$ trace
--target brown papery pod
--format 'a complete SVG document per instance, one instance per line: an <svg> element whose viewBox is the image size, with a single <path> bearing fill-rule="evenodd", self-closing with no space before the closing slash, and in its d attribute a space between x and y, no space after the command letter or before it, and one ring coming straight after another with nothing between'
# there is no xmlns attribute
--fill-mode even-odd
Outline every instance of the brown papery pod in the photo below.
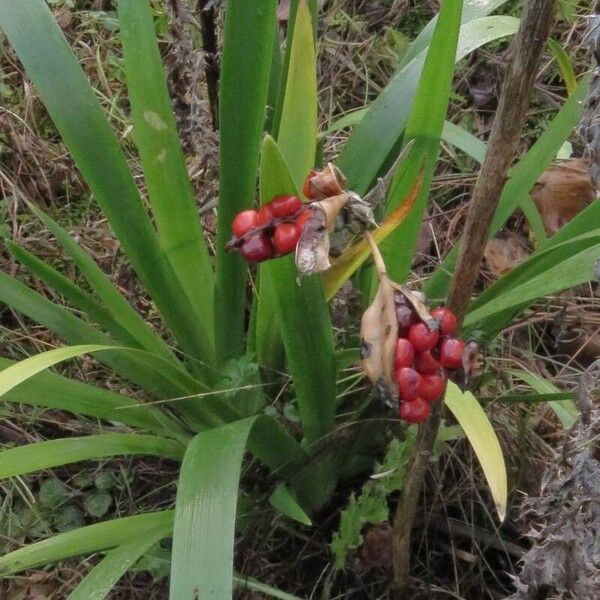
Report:
<svg viewBox="0 0 600 600"><path fill-rule="evenodd" d="M361 353L362 359L361 366L364 372L377 388L385 400L392 402L397 402L397 395L396 386L393 379L393 369L395 346L398 333L398 327L394 299L394 294L396 286L388 277L383 259L375 242L370 234L366 232L365 237L371 248L379 281L379 287L372 303L364 313L361 322Z"/></svg>
<svg viewBox="0 0 600 600"><path fill-rule="evenodd" d="M332 163L328 163L323 169L312 171L307 180L306 185L306 192L308 197L312 199L321 199L339 195L344 192L347 182L346 178L340 170Z"/></svg>
<svg viewBox="0 0 600 600"><path fill-rule="evenodd" d="M310 203L309 208L312 214L305 225L296 247L295 263L300 275L309 275L327 270L331 265L329 258L329 251L330 247L329 234L334 225L337 215L348 203L354 194L345 192L341 194Z"/></svg>

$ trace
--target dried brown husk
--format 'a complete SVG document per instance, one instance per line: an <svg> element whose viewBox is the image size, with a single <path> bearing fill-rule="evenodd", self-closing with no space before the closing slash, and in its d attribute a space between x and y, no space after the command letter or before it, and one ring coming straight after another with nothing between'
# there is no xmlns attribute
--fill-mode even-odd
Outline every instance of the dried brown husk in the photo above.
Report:
<svg viewBox="0 0 600 600"><path fill-rule="evenodd" d="M307 184L310 194L310 198L317 199L322 199L340 195L345 191L347 180L341 171L332 163L328 163L323 169L313 171L309 177Z"/></svg>
<svg viewBox="0 0 600 600"><path fill-rule="evenodd" d="M330 242L329 233L333 227L338 214L348 203L352 197L351 193L347 192L318 201L314 201L310 205L311 215L305 225L297 245L295 259L298 272L302 275L309 275L327 270L331 265L329 257Z"/></svg>
<svg viewBox="0 0 600 600"><path fill-rule="evenodd" d="M379 287L372 303L364 313L361 322L361 342L362 370L377 388L384 400L393 405L397 404L398 396L393 370L396 342L398 335L398 325L395 302L395 294L399 293L403 295L421 319L430 329L438 328L438 322L433 318L426 305L424 296L418 292L414 292L390 280L382 257L378 247L370 233L366 232L365 238L371 249L379 281Z"/></svg>

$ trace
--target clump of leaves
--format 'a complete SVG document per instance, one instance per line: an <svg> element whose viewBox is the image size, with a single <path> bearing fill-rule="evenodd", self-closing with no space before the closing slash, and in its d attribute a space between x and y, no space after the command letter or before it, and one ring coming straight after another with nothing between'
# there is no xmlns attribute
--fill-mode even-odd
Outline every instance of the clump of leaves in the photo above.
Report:
<svg viewBox="0 0 600 600"><path fill-rule="evenodd" d="M368 482L364 484L358 495L352 494L347 508L342 511L338 531L334 533L330 547L335 559L335 568L340 569L345 568L350 554L361 546L363 542L363 530L366 525L377 525L388 521L389 517L388 496L394 492L400 491L403 487L407 467L409 462L416 437L416 427L411 427L406 430L406 437L402 440L396 438L392 440L381 464L377 463L373 474Z"/></svg>

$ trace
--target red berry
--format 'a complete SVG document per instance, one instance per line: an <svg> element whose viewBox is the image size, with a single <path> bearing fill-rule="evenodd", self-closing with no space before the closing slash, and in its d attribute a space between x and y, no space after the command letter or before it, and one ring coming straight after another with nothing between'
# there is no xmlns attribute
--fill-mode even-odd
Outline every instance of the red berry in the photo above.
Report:
<svg viewBox="0 0 600 600"><path fill-rule="evenodd" d="M410 423L420 423L426 420L431 413L431 409L429 403L418 396L413 402L403 402L400 406L400 418Z"/></svg>
<svg viewBox="0 0 600 600"><path fill-rule="evenodd" d="M456 332L458 325L456 316L448 307L440 307L433 310L431 314L440 323L440 333L443 335L451 335Z"/></svg>
<svg viewBox="0 0 600 600"><path fill-rule="evenodd" d="M405 367L412 367L415 355L414 349L411 343L406 338L399 338L396 343L394 359L394 370L398 370Z"/></svg>
<svg viewBox="0 0 600 600"><path fill-rule="evenodd" d="M309 220L312 214L312 209L307 208L301 212L295 220L295 224L301 233L303 231L307 221Z"/></svg>
<svg viewBox="0 0 600 600"><path fill-rule="evenodd" d="M439 375L426 375L421 378L421 381L419 387L419 395L429 402L433 402L439 399L443 395L445 384L445 378Z"/></svg>
<svg viewBox="0 0 600 600"><path fill-rule="evenodd" d="M243 242L240 248L241 255L249 262L261 262L273 257L273 248L267 235L263 233L255 235Z"/></svg>
<svg viewBox="0 0 600 600"><path fill-rule="evenodd" d="M302 208L303 204L298 197L291 195L282 195L274 198L271 202L271 207L274 217L283 217L292 215Z"/></svg>
<svg viewBox="0 0 600 600"><path fill-rule="evenodd" d="M455 368L461 368L463 365L463 352L465 348L465 342L456 338L449 338L444 340L443 340L440 346L440 361L443 366L450 369Z"/></svg>
<svg viewBox="0 0 600 600"><path fill-rule="evenodd" d="M251 209L249 210L245 210L237 214L234 218L232 224L232 231L235 237L240 238L249 231L257 226L257 219L258 215L257 211Z"/></svg>
<svg viewBox="0 0 600 600"><path fill-rule="evenodd" d="M396 371L395 375L399 390L399 394L404 401L409 402L417 398L421 380L421 376L415 369L405 367Z"/></svg>
<svg viewBox="0 0 600 600"><path fill-rule="evenodd" d="M420 352L432 349L437 344L439 337L439 331L432 331L423 323L417 323L410 328L408 337L415 349Z"/></svg>
<svg viewBox="0 0 600 600"><path fill-rule="evenodd" d="M271 203L267 203L260 208L257 215L257 225L262 226L268 224L274 217Z"/></svg>
<svg viewBox="0 0 600 600"><path fill-rule="evenodd" d="M295 250L301 232L298 229L293 223L282 223L276 227L273 237L273 244L278 252L282 254L287 254Z"/></svg>
<svg viewBox="0 0 600 600"><path fill-rule="evenodd" d="M441 370L442 366L438 360L432 355L431 351L427 350L428 351L422 352L417 354L415 360L415 368L420 374L425 375L435 374Z"/></svg>
<svg viewBox="0 0 600 600"><path fill-rule="evenodd" d="M398 333L399 337L407 337L410 329L418 320L416 313L408 305L396 303L395 308L398 325Z"/></svg>
<svg viewBox="0 0 600 600"><path fill-rule="evenodd" d="M311 170L305 180L303 186L303 191L302 189L303 194L307 199L311 200L316 198L317 196L316 190L313 190L311 183L311 179L315 176L316 172L315 170Z"/></svg>

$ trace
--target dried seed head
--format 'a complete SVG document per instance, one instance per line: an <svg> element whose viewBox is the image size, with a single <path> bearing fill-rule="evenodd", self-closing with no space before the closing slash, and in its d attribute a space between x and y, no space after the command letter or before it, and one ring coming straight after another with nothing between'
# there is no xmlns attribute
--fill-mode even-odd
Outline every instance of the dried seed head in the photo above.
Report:
<svg viewBox="0 0 600 600"><path fill-rule="evenodd" d="M328 163L323 169L311 171L306 180L303 190L307 198L312 199L322 199L341 194L344 192L346 185L346 179L342 172L332 163Z"/></svg>

